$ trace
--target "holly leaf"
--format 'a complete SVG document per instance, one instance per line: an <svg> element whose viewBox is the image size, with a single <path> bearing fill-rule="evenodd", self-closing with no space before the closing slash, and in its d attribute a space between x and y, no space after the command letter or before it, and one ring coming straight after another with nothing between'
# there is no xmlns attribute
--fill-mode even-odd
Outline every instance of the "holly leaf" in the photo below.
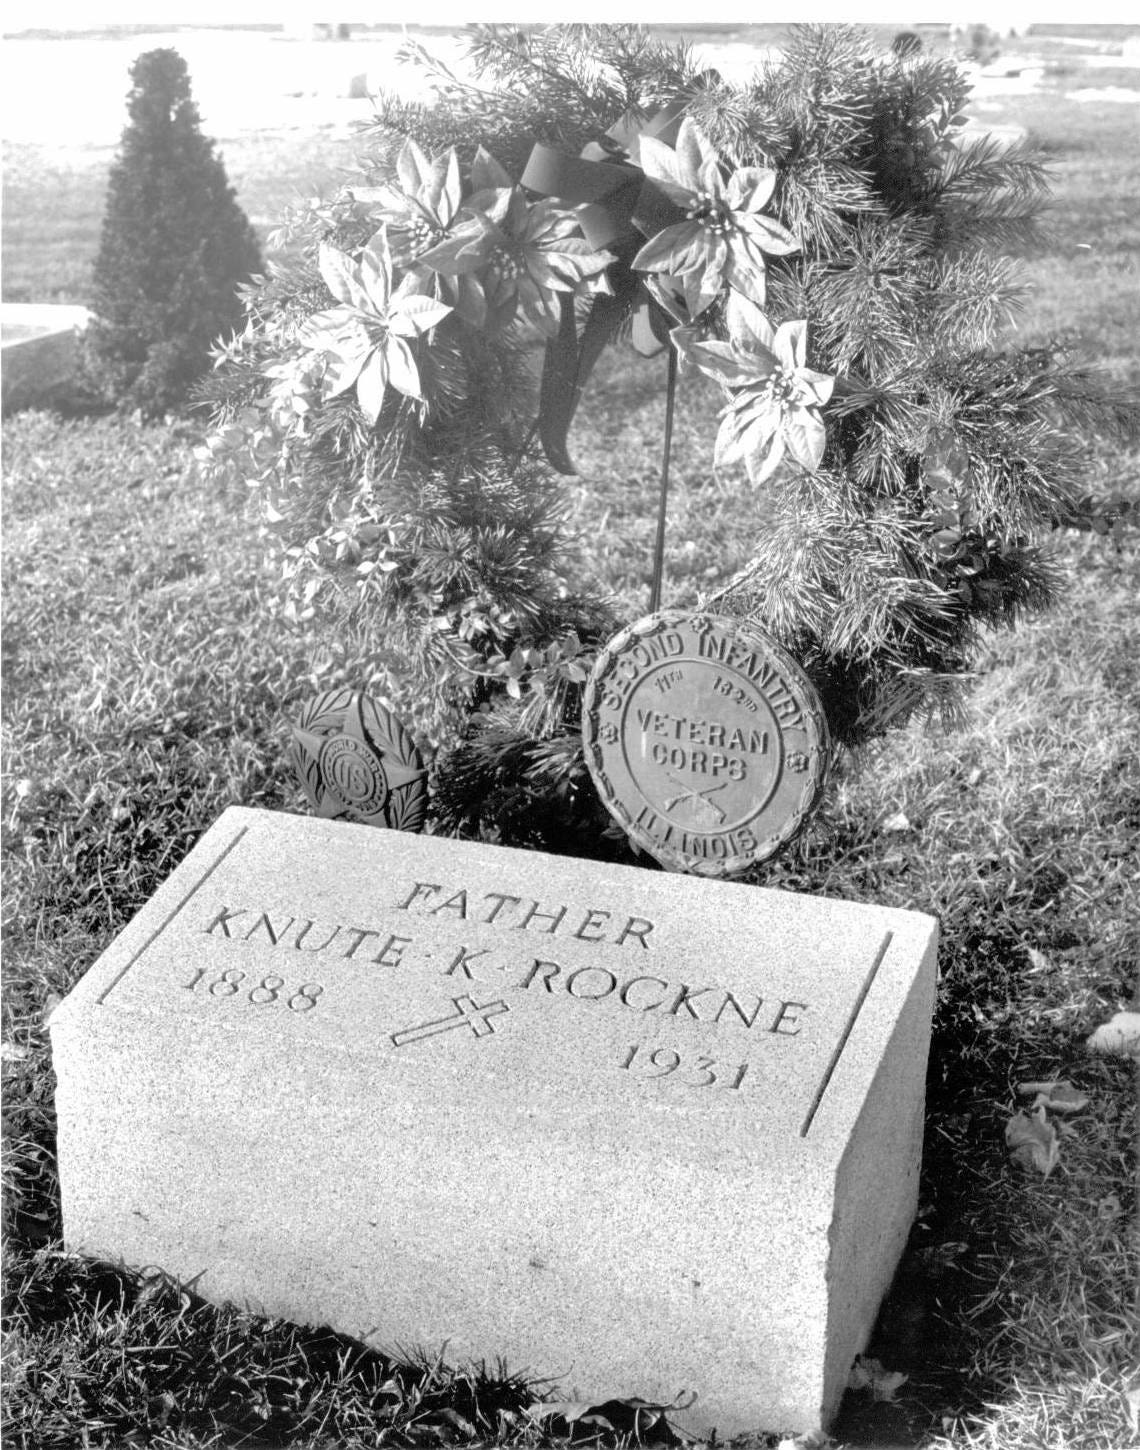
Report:
<svg viewBox="0 0 1140 1450"><path fill-rule="evenodd" d="M1006 1124L1005 1139L1012 1161L1025 1171L1037 1171L1047 1178L1060 1162L1058 1135L1055 1126L1048 1120L1044 1107L1040 1107L1033 1114L1017 1113Z"/></svg>

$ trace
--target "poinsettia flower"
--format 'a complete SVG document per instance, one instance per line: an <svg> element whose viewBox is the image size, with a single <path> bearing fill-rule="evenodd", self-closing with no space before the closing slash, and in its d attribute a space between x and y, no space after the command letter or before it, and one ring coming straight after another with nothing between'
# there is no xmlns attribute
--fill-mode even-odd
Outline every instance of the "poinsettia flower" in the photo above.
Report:
<svg viewBox="0 0 1140 1450"><path fill-rule="evenodd" d="M576 292L585 284L596 289L599 276L614 259L612 252L593 249L581 234L575 214L547 198L530 203L497 162L481 148L471 173L476 190L466 204L467 220L433 248L419 255L417 261L457 283L467 280L467 289L456 288L454 299L458 313L476 325L496 329L508 325L519 311L531 318L548 336L557 333L560 315L555 294Z"/></svg>
<svg viewBox="0 0 1140 1450"><path fill-rule="evenodd" d="M310 316L299 331L299 341L315 352L327 354L324 386L327 396L336 396L355 386L359 404L371 422L376 423L389 385L407 396L422 400L420 377L409 340L422 335L453 310L449 305L418 293L419 279L410 274L393 290L392 259L385 228L379 228L356 261L330 243L322 242L318 258L322 276L340 305Z"/></svg>
<svg viewBox="0 0 1140 1450"><path fill-rule="evenodd" d="M386 214L384 218L393 264L406 269L424 252L443 240L459 212L462 195L458 158L454 147L430 161L412 137L406 137L396 161L395 177L374 187L353 187L353 194L357 201L381 206Z"/></svg>
<svg viewBox="0 0 1140 1450"><path fill-rule="evenodd" d="M761 212L772 198L777 178L771 168L737 167L725 181L716 149L691 118L684 119L674 149L651 137L641 138L640 159L646 174L675 202L686 209L685 220L663 228L644 245L633 259L634 269L681 277L691 315L696 318L717 297L724 283L763 305L766 298L766 255L786 255L799 249L796 239L781 223Z"/></svg>
<svg viewBox="0 0 1140 1450"><path fill-rule="evenodd" d="M679 351L722 385L730 396L716 440L715 462L718 467L743 460L753 483L765 482L787 455L810 472L820 467L826 444L826 428L818 410L830 399L836 379L806 366L807 323L803 320L784 322L776 330L755 305L743 298L734 298L728 313L730 341L703 341L699 328L679 327L671 334Z"/></svg>

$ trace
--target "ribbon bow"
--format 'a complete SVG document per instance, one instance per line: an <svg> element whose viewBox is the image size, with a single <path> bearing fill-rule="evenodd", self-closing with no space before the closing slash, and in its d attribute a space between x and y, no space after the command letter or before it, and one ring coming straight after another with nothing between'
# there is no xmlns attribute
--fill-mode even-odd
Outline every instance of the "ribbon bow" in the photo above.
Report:
<svg viewBox="0 0 1140 1450"><path fill-rule="evenodd" d="M547 343L540 391L539 434L546 456L556 470L567 475L576 471L566 449L568 432L589 375L605 347L627 316L632 319L631 341L638 352L650 357L666 346L672 321L630 263L645 240L683 217L683 211L638 165L641 137L649 136L671 145L676 140L685 108L684 102L674 101L640 123L629 115L607 130L605 142L591 142L574 158L540 142L533 146L520 182L531 191L555 198L576 211L583 235L593 248L611 250L617 258L607 274L613 293L594 295L580 337L576 329L573 294L559 293L561 317L558 335Z"/></svg>

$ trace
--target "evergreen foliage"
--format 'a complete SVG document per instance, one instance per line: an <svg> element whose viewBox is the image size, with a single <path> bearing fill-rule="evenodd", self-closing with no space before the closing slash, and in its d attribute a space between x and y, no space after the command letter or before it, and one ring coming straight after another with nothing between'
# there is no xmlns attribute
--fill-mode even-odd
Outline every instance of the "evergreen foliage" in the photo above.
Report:
<svg viewBox="0 0 1140 1450"><path fill-rule="evenodd" d="M955 717L981 632L1048 606L1057 586L1045 547L1050 530L1111 519L1079 494L1090 431L1134 428L1137 410L1059 348L1012 348L1001 331L1024 298L1008 251L1032 241L1047 183L1029 150L959 137L968 87L955 63L916 51L883 54L851 26L799 27L782 57L744 88L729 85L633 26L472 27L478 85L436 69L437 104L384 103L359 180L286 222L283 259L246 293L247 331L220 355L208 391L219 419L210 459L258 488L292 567L296 608L371 621L375 648L364 666L436 753L433 803L439 828L555 846L559 818L577 850L606 823L588 788L578 735L580 690L597 644L623 621L576 576L561 531L561 489L546 462L569 467L547 412L559 394L577 396L600 349L649 316L648 349L663 343L721 384L727 402L715 450L718 468L744 464L770 519L753 562L703 603L750 619L797 655L821 691L834 739L852 748L922 712ZM546 197L518 185L535 143L638 167L666 208L638 233L593 235L579 196ZM539 331L547 340L546 383L540 394L526 365Z"/></svg>
<svg viewBox="0 0 1140 1450"><path fill-rule="evenodd" d="M127 125L110 174L106 209L94 271L91 325L86 336L85 373L102 400L156 415L181 405L193 383L209 368L211 347L218 335L242 324L242 307L235 288L261 267L260 248L210 140L202 135L184 59L173 49L158 49L141 54L132 66Z"/></svg>

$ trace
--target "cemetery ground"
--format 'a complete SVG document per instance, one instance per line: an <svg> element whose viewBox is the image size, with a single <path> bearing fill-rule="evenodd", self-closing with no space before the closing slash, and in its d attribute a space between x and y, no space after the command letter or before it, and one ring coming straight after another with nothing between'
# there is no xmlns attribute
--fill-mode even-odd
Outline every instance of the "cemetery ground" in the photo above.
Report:
<svg viewBox="0 0 1140 1450"><path fill-rule="evenodd" d="M352 681L353 640L327 641L315 620L290 628L273 609L274 583L243 495L205 488L192 464L202 425L24 413L5 421L4 841L7 1310L6 1430L15 1446L369 1445L379 1443L550 1443L570 1427L527 1418L532 1389L492 1367L454 1374L435 1361L400 1367L331 1334L207 1307L182 1287L68 1259L61 1251L45 1016L228 803L301 810L284 756L289 719L319 684ZM848 765L819 823L787 857L752 874L766 885L932 912L943 923L920 1212L902 1272L869 1352L885 1371L851 1398L836 1433L841 1442L1032 1450L1064 1446L1108 1450L1139 1442L1134 1299L1136 1103L1132 1065L1087 1051L1087 1035L1132 999L1140 940L1137 840L1140 833L1138 554L1134 532L1119 542L1069 534L1055 541L1067 591L1053 615L988 641L965 722L952 733L910 728ZM1055 165L1057 204L1050 243L1027 260L1036 292L1020 326L1031 337L1067 330L1118 377L1140 383L1136 106L1066 100L1062 81L981 117L1025 124ZM570 443L582 475L571 492L586 561L636 614L646 599L662 411L663 365L623 355L595 380ZM688 605L747 559L763 506L749 491L707 477L713 396L686 378L677 433L665 604ZM97 239L98 186L61 191L61 172L22 152L6 209L5 270L38 299L83 301L81 275ZM1049 1172L1010 1161L1004 1125L1034 1100L1021 1086L1061 1080L1088 1100L1078 1112L1048 1111L1058 1155ZM240 197L260 224L290 195L297 136L256 139L257 159L230 177L261 174L262 204ZM1090 489L1140 494L1140 454L1106 446L1089 459ZM70 220L66 248L52 250L61 205ZM70 152L63 171L88 175L82 151Z"/></svg>

